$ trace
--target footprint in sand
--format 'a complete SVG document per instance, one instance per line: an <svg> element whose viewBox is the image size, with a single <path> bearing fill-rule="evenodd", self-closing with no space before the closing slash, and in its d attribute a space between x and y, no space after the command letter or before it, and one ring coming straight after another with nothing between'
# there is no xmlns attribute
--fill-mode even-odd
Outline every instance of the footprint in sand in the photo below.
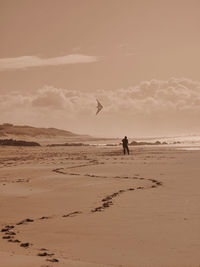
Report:
<svg viewBox="0 0 200 267"><path fill-rule="evenodd" d="M24 243L21 243L20 246L21 247L27 248L31 246L32 245L28 242Z"/></svg>
<svg viewBox="0 0 200 267"><path fill-rule="evenodd" d="M50 257L54 255L54 253L40 252L42 253L38 253L37 256L43 257L48 256Z"/></svg>
<svg viewBox="0 0 200 267"><path fill-rule="evenodd" d="M79 211L74 211L76 212L72 212L62 216L63 217L73 217L78 214L81 214L83 212Z"/></svg>
<svg viewBox="0 0 200 267"><path fill-rule="evenodd" d="M33 219L26 218L28 219L25 219L17 223L16 225L19 225L31 222L35 222L34 221Z"/></svg>
<svg viewBox="0 0 200 267"><path fill-rule="evenodd" d="M51 217L43 216L38 219L43 220L45 220L50 218Z"/></svg>
<svg viewBox="0 0 200 267"><path fill-rule="evenodd" d="M15 227L11 225L9 225L5 226L5 227L1 229L1 232L7 232Z"/></svg>
<svg viewBox="0 0 200 267"><path fill-rule="evenodd" d="M59 262L59 260L55 258L51 258L53 259L46 259L46 261L53 262L53 263L58 262Z"/></svg>
<svg viewBox="0 0 200 267"><path fill-rule="evenodd" d="M7 236L3 236L2 239L11 239L13 237L8 235Z"/></svg>
<svg viewBox="0 0 200 267"><path fill-rule="evenodd" d="M16 243L20 243L22 242L17 239L9 239L8 242Z"/></svg>

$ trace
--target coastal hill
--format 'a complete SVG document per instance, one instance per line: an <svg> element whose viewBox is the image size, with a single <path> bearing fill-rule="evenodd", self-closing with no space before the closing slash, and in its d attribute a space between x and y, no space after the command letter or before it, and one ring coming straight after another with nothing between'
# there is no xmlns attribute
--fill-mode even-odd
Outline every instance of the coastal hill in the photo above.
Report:
<svg viewBox="0 0 200 267"><path fill-rule="evenodd" d="M5 123L0 125L0 138L2 139L6 139L10 138L18 140L33 141L35 141L46 144L57 142L59 143L66 142L81 142L94 140L96 139L88 135L82 135L73 133L69 131L53 128L40 128L24 125L23 126L19 125L14 125L9 123Z"/></svg>
<svg viewBox="0 0 200 267"><path fill-rule="evenodd" d="M9 136L7 135L24 136L34 137L43 136L47 137L64 136L70 137L74 136L76 136L78 135L71 132L54 128L38 128L30 126L25 126L27 125L22 126L10 124L9 123L5 123L1 125L0 126L0 136Z"/></svg>

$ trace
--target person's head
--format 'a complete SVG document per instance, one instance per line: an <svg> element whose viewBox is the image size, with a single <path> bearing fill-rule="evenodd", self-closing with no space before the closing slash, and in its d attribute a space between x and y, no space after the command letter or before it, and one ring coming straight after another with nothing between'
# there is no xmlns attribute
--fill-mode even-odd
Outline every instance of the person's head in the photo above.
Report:
<svg viewBox="0 0 200 267"><path fill-rule="evenodd" d="M127 139L127 136L125 136L125 139Z"/></svg>

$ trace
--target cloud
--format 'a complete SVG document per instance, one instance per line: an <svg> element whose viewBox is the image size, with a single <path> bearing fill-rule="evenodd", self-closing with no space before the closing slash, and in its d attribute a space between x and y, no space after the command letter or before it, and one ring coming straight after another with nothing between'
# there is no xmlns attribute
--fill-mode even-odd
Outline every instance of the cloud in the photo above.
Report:
<svg viewBox="0 0 200 267"><path fill-rule="evenodd" d="M33 67L52 66L56 66L69 64L86 63L90 63L95 62L100 60L99 57L79 54L70 54L72 55L67 55L59 57L46 58L42 58L35 56L24 56L12 58L0 58L0 71L15 69L20 69Z"/></svg>
<svg viewBox="0 0 200 267"><path fill-rule="evenodd" d="M55 109L63 109L65 105L67 100L62 90L56 88L50 87L46 87L38 91L38 93L34 96L32 98L32 106L39 107L45 107Z"/></svg>
<svg viewBox="0 0 200 267"><path fill-rule="evenodd" d="M200 131L199 121L200 111L200 82L182 78L178 79L172 78L166 81L159 80L143 81L137 86L112 90L99 90L92 92L85 92L48 86L36 91L29 95L23 95L19 93L15 93L4 95L0 95L0 113L5 122L9 121L13 123L28 124L32 124L42 126L50 126L57 127L84 133L88 133L96 135L113 136L126 134L131 135L146 135L177 134L182 132L195 131ZM98 98L104 107L101 113L95 117L96 109L96 98Z"/></svg>

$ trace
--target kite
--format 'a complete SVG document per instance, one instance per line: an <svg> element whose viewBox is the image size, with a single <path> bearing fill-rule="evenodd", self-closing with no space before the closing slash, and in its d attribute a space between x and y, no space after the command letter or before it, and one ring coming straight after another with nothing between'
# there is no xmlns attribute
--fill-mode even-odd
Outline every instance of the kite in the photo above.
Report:
<svg viewBox="0 0 200 267"><path fill-rule="evenodd" d="M96 99L97 103L97 109L96 116L103 108L103 107L100 102Z"/></svg>

